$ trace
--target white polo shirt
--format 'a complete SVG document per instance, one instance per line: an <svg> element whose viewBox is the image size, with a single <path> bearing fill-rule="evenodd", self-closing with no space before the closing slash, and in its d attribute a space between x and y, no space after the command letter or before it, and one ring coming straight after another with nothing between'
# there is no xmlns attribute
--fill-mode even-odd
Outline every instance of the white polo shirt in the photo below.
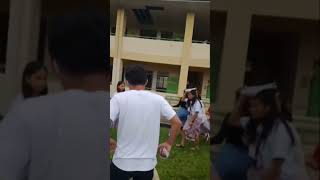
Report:
<svg viewBox="0 0 320 180"><path fill-rule="evenodd" d="M117 94L111 99L110 108L110 118L113 123L118 120L117 141L117 147L113 159L113 163L120 169L126 171L148 171L154 169L157 163L156 155L159 143L160 125L160 121L161 117L167 120L172 119L176 114L176 113L166 100L161 96L151 92L142 90L139 91L135 90L132 90Z"/></svg>
<svg viewBox="0 0 320 180"><path fill-rule="evenodd" d="M284 124L278 120L275 124L270 134L266 140L261 146L259 150L260 154L256 160L258 165L264 169L271 168L272 160L277 159L283 159L284 161L282 167L280 176L280 180L307 180L307 174L304 163L304 158L302 148L302 144L298 133L291 123L288 123L289 128L291 129L295 140L295 144L293 146L291 143L291 139L287 130ZM253 158L255 158L256 143L249 146L249 155ZM242 125L244 126L248 123L249 119L244 117L242 120ZM260 125L257 130L259 133L263 132Z"/></svg>

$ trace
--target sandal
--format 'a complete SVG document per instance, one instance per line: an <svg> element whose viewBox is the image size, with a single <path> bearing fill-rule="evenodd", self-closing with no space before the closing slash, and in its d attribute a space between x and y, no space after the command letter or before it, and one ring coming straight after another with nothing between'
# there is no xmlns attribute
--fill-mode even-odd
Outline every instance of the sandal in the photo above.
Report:
<svg viewBox="0 0 320 180"><path fill-rule="evenodd" d="M184 145L180 144L176 144L176 147L180 148L184 148Z"/></svg>
<svg viewBox="0 0 320 180"><path fill-rule="evenodd" d="M193 151L200 150L199 146L195 146L197 147L192 147L191 150Z"/></svg>

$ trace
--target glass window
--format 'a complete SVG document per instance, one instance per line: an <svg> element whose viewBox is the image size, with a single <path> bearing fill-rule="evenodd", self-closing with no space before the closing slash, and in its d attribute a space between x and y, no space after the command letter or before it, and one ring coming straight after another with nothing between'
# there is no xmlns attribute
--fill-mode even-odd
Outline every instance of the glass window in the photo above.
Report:
<svg viewBox="0 0 320 180"><path fill-rule="evenodd" d="M147 90L151 90L152 88L153 74L153 72L151 71L147 71L147 79L148 81L146 87Z"/></svg>
<svg viewBox="0 0 320 180"><path fill-rule="evenodd" d="M161 31L161 38L166 39L172 39L173 37L173 32L163 31Z"/></svg>
<svg viewBox="0 0 320 180"><path fill-rule="evenodd" d="M157 82L156 87L157 91L162 92L166 92L168 81L168 73L159 72L157 78Z"/></svg>
<svg viewBox="0 0 320 180"><path fill-rule="evenodd" d="M157 37L157 31L155 30L140 30L140 36L147 37L155 37L153 38Z"/></svg>

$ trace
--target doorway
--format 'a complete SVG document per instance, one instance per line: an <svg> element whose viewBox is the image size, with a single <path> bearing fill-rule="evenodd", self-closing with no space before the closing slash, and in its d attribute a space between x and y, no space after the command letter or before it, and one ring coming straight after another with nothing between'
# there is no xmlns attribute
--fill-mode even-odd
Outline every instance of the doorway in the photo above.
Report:
<svg viewBox="0 0 320 180"><path fill-rule="evenodd" d="M189 71L188 76L188 81L187 88L197 88L199 91L199 93L202 89L203 77L203 73L201 72Z"/></svg>
<svg viewBox="0 0 320 180"><path fill-rule="evenodd" d="M287 103L291 104L294 92L297 63L297 54L299 46L299 37L296 33L284 32L265 32L253 31L251 33L248 52L248 63L251 68L246 72L245 79L245 85L257 85L275 81L279 87L280 92Z"/></svg>

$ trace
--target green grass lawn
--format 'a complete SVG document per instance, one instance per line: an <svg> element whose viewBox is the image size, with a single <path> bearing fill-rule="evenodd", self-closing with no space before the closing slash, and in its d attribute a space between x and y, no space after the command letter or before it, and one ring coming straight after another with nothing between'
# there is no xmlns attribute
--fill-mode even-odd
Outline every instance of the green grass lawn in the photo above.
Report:
<svg viewBox="0 0 320 180"><path fill-rule="evenodd" d="M189 150L193 144L189 144L182 148L177 148L174 146L172 150L168 159L160 159L158 156L158 164L156 168L158 172L159 176L161 180L209 180L210 174L209 176L210 164L210 145L202 140L200 144L200 150L196 151ZM164 142L167 139L169 130L168 128L161 128L160 137L160 142ZM111 137L115 138L117 132L112 131ZM180 136L176 142L180 142Z"/></svg>

